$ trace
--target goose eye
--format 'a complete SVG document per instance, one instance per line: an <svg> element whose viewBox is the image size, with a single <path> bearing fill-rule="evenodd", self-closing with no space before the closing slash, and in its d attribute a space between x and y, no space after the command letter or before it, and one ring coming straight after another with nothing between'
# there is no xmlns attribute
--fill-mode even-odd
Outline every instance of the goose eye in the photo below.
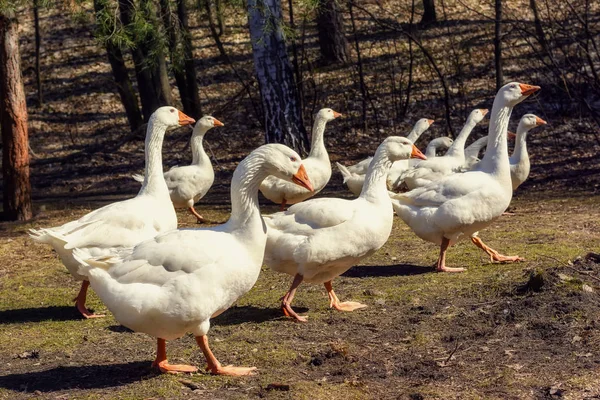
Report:
<svg viewBox="0 0 600 400"><path fill-rule="evenodd" d="M175 112L175 109L170 109L170 112L173 113Z"/></svg>
<svg viewBox="0 0 600 400"><path fill-rule="evenodd" d="M295 162L297 161L296 157L292 157L294 156L290 157L290 161Z"/></svg>

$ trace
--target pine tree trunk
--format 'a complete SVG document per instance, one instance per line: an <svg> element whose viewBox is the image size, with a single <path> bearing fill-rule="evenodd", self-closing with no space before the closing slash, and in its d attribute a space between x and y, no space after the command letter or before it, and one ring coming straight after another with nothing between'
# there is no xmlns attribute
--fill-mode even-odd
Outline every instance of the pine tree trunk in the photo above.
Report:
<svg viewBox="0 0 600 400"><path fill-rule="evenodd" d="M200 96L200 92L197 80L192 48L193 48L189 27L187 7L186 8L185 0L177 0L177 13L181 24L184 55L184 67L185 75L188 87L187 95L190 106L189 115L196 119L202 117L202 110Z"/></svg>
<svg viewBox="0 0 600 400"><path fill-rule="evenodd" d="M112 70L114 80L122 103L125 110L131 131L134 132L142 125L143 121L136 94L131 81L129 77L129 73L125 64L121 50L118 46L108 41L105 46L107 52L107 56ZM94 0L94 9L97 14L104 12L107 5L105 0Z"/></svg>
<svg viewBox="0 0 600 400"><path fill-rule="evenodd" d="M147 121L152 113L158 108L172 103L164 56L161 51L153 52L154 43L147 38L137 39L135 48L131 49L132 56L134 63L136 75L144 119ZM121 21L126 28L132 24L133 18L133 2L130 0L119 0L119 7L121 15ZM148 0L143 0L144 6L149 6ZM135 32L131 35L135 40ZM153 16L147 16L149 19Z"/></svg>
<svg viewBox="0 0 600 400"><path fill-rule="evenodd" d="M34 0L33 3L34 23L35 31L35 60L36 80L37 94L38 106L43 106L43 96L41 80L40 56L41 38L39 20L39 0Z"/></svg>
<svg viewBox="0 0 600 400"><path fill-rule="evenodd" d="M2 133L3 155L2 163L3 179L3 196L4 218L8 220L27 220L32 217L31 190L29 175L29 151L26 101L21 73L18 39L17 22L11 15L0 14L0 129Z"/></svg>
<svg viewBox="0 0 600 400"><path fill-rule="evenodd" d="M502 0L495 0L495 27L494 44L495 66L496 90L497 92L503 85L502 57L501 27L502 15Z"/></svg>
<svg viewBox="0 0 600 400"><path fill-rule="evenodd" d="M266 139L268 143L274 142L283 143L297 150L308 148L308 141L305 129L302 122L302 116L292 70L288 57L281 27L282 23L282 14L280 0L248 0L248 14L253 53L254 64L259 86L264 112L266 135Z"/></svg>
<svg viewBox="0 0 600 400"><path fill-rule="evenodd" d="M317 24L319 43L321 53L321 57L324 63L328 64L345 63L349 61L349 45L345 35L342 14L339 6L336 0L321 0L317 12Z"/></svg>
<svg viewBox="0 0 600 400"><path fill-rule="evenodd" d="M425 24L435 22L437 21L437 19L434 0L423 0L423 7L424 11L420 24Z"/></svg>

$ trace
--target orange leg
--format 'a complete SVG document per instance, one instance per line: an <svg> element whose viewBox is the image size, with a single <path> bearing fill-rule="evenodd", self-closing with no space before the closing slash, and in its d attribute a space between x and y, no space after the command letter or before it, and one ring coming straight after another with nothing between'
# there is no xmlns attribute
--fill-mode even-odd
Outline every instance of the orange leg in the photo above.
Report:
<svg viewBox="0 0 600 400"><path fill-rule="evenodd" d="M365 308L368 306L362 303L349 301L347 302L340 302L338 298L333 290L331 281L323 283L326 289L330 300L330 307L334 308L340 311L353 311L357 309Z"/></svg>
<svg viewBox="0 0 600 400"><path fill-rule="evenodd" d="M100 314L94 314L89 311L85 306L87 294L87 290L89 285L89 280L84 280L81 285L80 291L75 299L76 305L77 310L81 313L83 317L87 319L104 317L106 315Z"/></svg>
<svg viewBox="0 0 600 400"><path fill-rule="evenodd" d="M296 274L293 281L289 291L285 295L282 299L281 307L284 314L289 317L295 318L299 322L307 322L307 317L303 317L298 315L291 307L291 303L294 297L297 287L299 286L303 279L302 275Z"/></svg>
<svg viewBox="0 0 600 400"><path fill-rule="evenodd" d="M204 218L195 210L193 206L192 206L187 209L197 218L197 223L202 223L204 222Z"/></svg>
<svg viewBox="0 0 600 400"><path fill-rule="evenodd" d="M285 197L282 201L281 205L280 206L280 210L281 212L285 211L285 207L287 203L286 204L286 200Z"/></svg>
<svg viewBox="0 0 600 400"><path fill-rule="evenodd" d="M518 256L505 256L499 253L495 250L486 245L479 237L475 236L471 237L471 239L474 244L488 254L491 258L491 262L513 262L524 261L524 259Z"/></svg>
<svg viewBox="0 0 600 400"><path fill-rule="evenodd" d="M206 370L211 372L213 374L218 375L241 376L252 375L256 373L257 369L256 367L235 367L231 365L223 367L213 354L208 345L208 339L206 335L195 337L197 343L201 349L207 361L207 366Z"/></svg>
<svg viewBox="0 0 600 400"><path fill-rule="evenodd" d="M166 343L165 339L157 338L157 353L156 358L152 364L153 367L158 367L162 373L172 373L174 374L183 372L192 373L197 371L197 368L192 366L186 365L173 365L169 364L167 359L166 352Z"/></svg>
<svg viewBox="0 0 600 400"><path fill-rule="evenodd" d="M440 248L440 253L437 264L436 269L439 272L461 272L465 271L465 268L454 268L445 266L445 258L447 249L449 246L449 239L443 237L442 242Z"/></svg>

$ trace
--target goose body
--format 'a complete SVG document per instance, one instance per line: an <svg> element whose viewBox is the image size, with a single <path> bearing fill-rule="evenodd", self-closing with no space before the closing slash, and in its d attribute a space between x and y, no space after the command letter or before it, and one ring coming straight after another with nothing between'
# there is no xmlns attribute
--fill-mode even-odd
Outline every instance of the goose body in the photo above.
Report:
<svg viewBox="0 0 600 400"><path fill-rule="evenodd" d="M418 188L407 193L393 195L392 203L395 211L406 224L422 239L440 245L440 255L437 266L438 271L461 272L463 268L450 268L445 266L445 254L448 247L461 239L469 238L497 261L516 261L521 259L517 256L503 256L483 243L476 235L478 231L486 227L506 210L512 198L512 190L507 145L507 128L512 108L528 96L538 90L537 86L526 85L512 82L502 87L495 97L490 121L487 150L478 170L448 175L423 187Z"/></svg>
<svg viewBox="0 0 600 400"><path fill-rule="evenodd" d="M312 199L290 207L287 211L265 216L265 221L268 227L268 238L263 262L273 270L294 276L292 287L283 299L282 308L286 314L300 321L306 321L294 312L290 305L296 288L303 281L325 284L329 294L331 306L341 310L349 311L365 306L358 303L340 303L335 295L331 286L331 280L343 273L360 260L370 255L385 244L391 231L393 219L393 212L386 188L385 179L393 161L413 156L425 158L407 138L388 137L378 148L368 170L361 194L357 199L349 200L333 198Z"/></svg>
<svg viewBox="0 0 600 400"><path fill-rule="evenodd" d="M462 168L465 162L464 147L467 139L476 124L482 121L488 110L484 109L475 109L470 114L465 125L457 137L444 156L433 158L418 164L402 173L399 179L405 185L408 190L424 186L445 176L458 171Z"/></svg>
<svg viewBox="0 0 600 400"><path fill-rule="evenodd" d="M180 167L176 166L164 173L164 178L168 188L171 200L175 208L186 208L197 218L198 222L203 222L203 217L194 209L194 204L198 202L208 192L214 181L214 171L209 157L206 153L203 146L203 140L207 131L217 126L225 126L222 122L211 116L203 116L196 124L194 128L191 140L191 144L193 159L190 165ZM139 182L143 182L145 176L141 175L133 175L133 178Z"/></svg>
<svg viewBox="0 0 600 400"><path fill-rule="evenodd" d="M89 213L79 219L54 228L30 229L30 235L36 242L48 244L57 252L61 260L75 279L83 282L76 304L79 311L87 318L94 317L85 307L86 294L88 283L85 277L78 273L79 262L73 257L73 249L78 248L83 249L91 256L101 256L110 254L120 249L131 247L144 240L150 239L160 233L177 228L177 218L169 197L168 189L163 178L161 149L165 132L169 128L191 124L194 120L172 107L160 107L150 118L146 135L145 150L146 178L137 196L133 198L110 204Z"/></svg>
<svg viewBox="0 0 600 400"><path fill-rule="evenodd" d="M512 188L515 190L527 179L530 171L530 163L526 141L527 135L530 130L538 126L546 124L546 122L533 114L525 114L521 119L517 128L515 148L509 160L510 164Z"/></svg>
<svg viewBox="0 0 600 400"><path fill-rule="evenodd" d="M261 183L260 190L265 197L273 202L281 205L282 211L287 204L295 204L305 200L313 196L325 187L331 176L331 166L328 154L324 144L324 134L326 123L342 115L329 108L324 108L319 111L316 116L312 132L311 148L309 156L302 161L314 187L314 192L310 192L304 188L273 176L268 177Z"/></svg>
<svg viewBox="0 0 600 400"><path fill-rule="evenodd" d="M487 135L476 140L467 147L465 149L465 162L462 169L464 171L471 169L476 164L480 161L479 154L481 150L486 148L488 140Z"/></svg>
<svg viewBox="0 0 600 400"><path fill-rule="evenodd" d="M155 364L164 372L184 372L195 370L195 367L169 365L166 359L165 340L179 338L187 332L194 334L207 360L209 369L215 374L242 375L252 373L252 368L222 367L210 352L206 335L210 325L210 318L223 312L254 285L260 272L267 237L266 228L258 207L258 189L262 180L270 174L301 184L308 190L312 189L299 156L292 150L280 144L268 144L255 150L239 164L234 173L231 188L232 214L225 224L210 228L173 230L108 257L81 259L80 273L88 277L95 291L121 324L135 331L146 333L157 338L158 350Z"/></svg>

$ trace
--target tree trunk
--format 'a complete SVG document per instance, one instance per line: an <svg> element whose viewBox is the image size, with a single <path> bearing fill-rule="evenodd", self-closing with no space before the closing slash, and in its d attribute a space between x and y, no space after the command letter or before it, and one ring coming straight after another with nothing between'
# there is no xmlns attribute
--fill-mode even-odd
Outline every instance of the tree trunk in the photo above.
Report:
<svg viewBox="0 0 600 400"><path fill-rule="evenodd" d="M172 103L172 99L166 73L166 65L162 51L156 51L152 37L137 38L135 32L130 34L136 43L135 48L131 49L132 56L134 63L136 75L144 119L147 121L152 113L159 107ZM134 5L131 0L119 0L119 7L121 15L121 21L126 28L131 25L133 21ZM144 0L142 6L147 10L151 7L147 0ZM152 18L151 15L144 15L144 18ZM149 14L149 11L137 11Z"/></svg>
<svg viewBox="0 0 600 400"><path fill-rule="evenodd" d="M336 0L320 0L317 12L317 24L319 43L321 53L321 57L324 63L328 64L345 63L349 61L349 45L345 35L342 14L339 6Z"/></svg>
<svg viewBox="0 0 600 400"><path fill-rule="evenodd" d="M34 23L35 29L35 61L36 79L37 95L38 105L41 106L43 105L43 97L41 80L40 57L41 36L40 32L39 17L39 0L34 0L33 3Z"/></svg>
<svg viewBox="0 0 600 400"><path fill-rule="evenodd" d="M266 138L267 143L276 142L283 143L297 150L308 148L308 138L302 122L302 116L292 70L286 50L282 29L282 14L280 0L248 0L248 14L253 53L254 64L259 86L264 111Z"/></svg>
<svg viewBox="0 0 600 400"><path fill-rule="evenodd" d="M432 23L437 21L437 19L434 0L423 0L423 9L424 11L420 24L425 24Z"/></svg>
<svg viewBox="0 0 600 400"><path fill-rule="evenodd" d="M3 196L4 218L8 220L27 220L32 217L31 190L29 175L29 151L26 101L21 73L17 24L13 16L0 13L0 129L2 133L3 155L2 163L3 179Z"/></svg>
<svg viewBox="0 0 600 400"><path fill-rule="evenodd" d="M495 24L494 47L495 62L496 92L503 86L502 56L501 41L501 31L502 9L502 0L495 0Z"/></svg>
<svg viewBox="0 0 600 400"><path fill-rule="evenodd" d="M112 70L113 75L121 101L125 110L131 131L134 132L142 125L143 121L136 94L131 81L129 77L129 73L125 64L121 50L118 46L107 40L105 47L107 52L107 56ZM94 0L94 8L97 15L106 11L106 0Z"/></svg>
<svg viewBox="0 0 600 400"><path fill-rule="evenodd" d="M216 0L215 2L215 6L217 18L218 30L219 30L217 35L222 36L225 32L224 12L223 7L222 0Z"/></svg>
<svg viewBox="0 0 600 400"><path fill-rule="evenodd" d="M179 20L181 24L184 60L184 67L185 75L188 87L187 94L190 106L189 115L197 119L202 116L202 110L199 92L200 92L197 80L196 69L194 64L193 47L189 28L188 13L185 0L177 0L177 12Z"/></svg>

